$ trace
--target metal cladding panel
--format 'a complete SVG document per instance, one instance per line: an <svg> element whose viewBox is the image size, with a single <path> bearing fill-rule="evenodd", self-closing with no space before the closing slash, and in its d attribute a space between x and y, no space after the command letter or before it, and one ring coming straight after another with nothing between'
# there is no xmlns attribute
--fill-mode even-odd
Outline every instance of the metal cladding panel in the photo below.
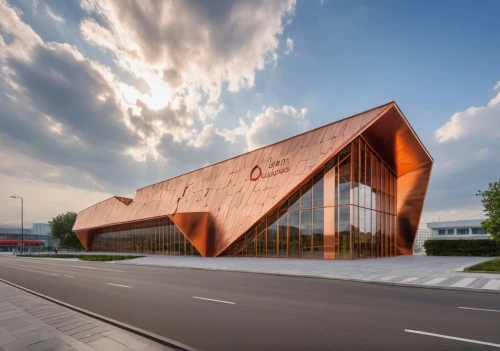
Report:
<svg viewBox="0 0 500 351"><path fill-rule="evenodd" d="M79 213L73 229L76 233L93 228L146 220L168 215L204 256L214 256L220 253L278 204L280 200L289 195L319 167L337 153L355 137L363 133L370 143L381 142L381 146L390 150L385 152L378 151L383 158L387 157L391 163L403 170L403 164L399 164L399 151L395 152L395 145L399 145L404 138L410 140L414 132L406 133L404 126L408 124L400 112L395 103L389 103L354 116L222 162L137 190L134 200L114 197L83 210ZM406 167L421 162L419 157L416 161L407 157L402 160ZM393 134L381 140L377 133L393 133L397 130L397 137ZM421 144L409 143L420 152L423 148ZM378 122L382 119L393 127L386 128ZM199 213L207 213L207 222ZM371 145L376 150L381 149Z"/></svg>
<svg viewBox="0 0 500 351"><path fill-rule="evenodd" d="M396 105L393 105L387 112L371 124L362 134L363 137L368 143L379 155L394 172L397 177L400 177L406 173L428 162L433 162L432 158L428 153Z"/></svg>
<svg viewBox="0 0 500 351"><path fill-rule="evenodd" d="M411 255L413 251L413 244L416 236L431 172L433 160L395 103L390 109L371 124L361 135L373 149L393 171L397 178L397 222L396 233L397 255Z"/></svg>
<svg viewBox="0 0 500 351"><path fill-rule="evenodd" d="M89 251L92 247L94 236L91 234L89 234L89 231L80 231L75 233L78 238L82 244L82 245L86 251Z"/></svg>
<svg viewBox="0 0 500 351"><path fill-rule="evenodd" d="M210 256L211 253L207 251L209 240L208 236L209 230L209 212L193 212L191 213L177 213L168 216L172 221L200 253L203 257Z"/></svg>
<svg viewBox="0 0 500 351"><path fill-rule="evenodd" d="M432 161L405 174L397 180L397 223L396 234L397 254L402 255L411 255L413 252L413 246L416 237L421 216L432 167Z"/></svg>

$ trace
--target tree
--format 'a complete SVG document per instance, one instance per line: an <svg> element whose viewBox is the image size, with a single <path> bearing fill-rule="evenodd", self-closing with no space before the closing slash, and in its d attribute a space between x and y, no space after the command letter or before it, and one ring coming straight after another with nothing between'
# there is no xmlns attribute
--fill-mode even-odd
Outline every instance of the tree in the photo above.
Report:
<svg viewBox="0 0 500 351"><path fill-rule="evenodd" d="M83 248L80 242L72 230L74 224L76 220L77 214L69 211L65 214L60 214L55 217L49 222L51 226L51 230L52 236L59 240L59 244L61 248L71 248L76 250L80 250Z"/></svg>
<svg viewBox="0 0 500 351"><path fill-rule="evenodd" d="M488 190L482 191L478 191L477 196L483 196L481 201L484 207L484 211L488 217L482 224L483 229L487 231L497 242L500 242L500 180L489 184Z"/></svg>

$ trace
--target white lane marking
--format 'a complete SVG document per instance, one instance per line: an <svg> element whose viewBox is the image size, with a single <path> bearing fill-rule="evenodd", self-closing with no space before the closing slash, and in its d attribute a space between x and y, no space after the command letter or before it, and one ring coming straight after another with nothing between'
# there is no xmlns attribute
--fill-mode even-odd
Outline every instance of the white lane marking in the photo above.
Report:
<svg viewBox="0 0 500 351"><path fill-rule="evenodd" d="M403 279L405 280L401 281L401 283L407 283L412 282L419 279L418 277L410 277L412 278Z"/></svg>
<svg viewBox="0 0 500 351"><path fill-rule="evenodd" d="M482 311L495 312L500 312L500 310L484 309L475 308L465 307L458 307L459 309L474 310Z"/></svg>
<svg viewBox="0 0 500 351"><path fill-rule="evenodd" d="M72 278L74 278L74 276L66 275L65 276L65 277Z"/></svg>
<svg viewBox="0 0 500 351"><path fill-rule="evenodd" d="M467 342L472 343L490 346L500 348L500 344L498 344L486 342L476 340L461 338L450 336L444 335L425 332L413 330L405 329L405 333L406 332L425 335L431 336L448 339Z"/></svg>
<svg viewBox="0 0 500 351"><path fill-rule="evenodd" d="M116 272L121 272L125 273L125 271L112 269L102 268L91 267L83 266L75 266L69 265L65 267L72 267L88 269L95 270L109 271Z"/></svg>
<svg viewBox="0 0 500 351"><path fill-rule="evenodd" d="M384 281L390 280L399 277L397 276L391 276L387 277L384 277L379 279L379 280Z"/></svg>
<svg viewBox="0 0 500 351"><path fill-rule="evenodd" d="M424 285L436 285L441 282L447 279L448 278L435 278L423 284Z"/></svg>
<svg viewBox="0 0 500 351"><path fill-rule="evenodd" d="M455 287L466 287L472 283L472 282L476 280L476 278L464 278L452 285L450 286Z"/></svg>
<svg viewBox="0 0 500 351"><path fill-rule="evenodd" d="M500 288L500 280L492 279L489 282L483 286L482 289L489 289L496 290Z"/></svg>
<svg viewBox="0 0 500 351"><path fill-rule="evenodd" d="M195 299L206 300L216 302L228 304L236 304L233 302L225 301L213 299L200 297L194 296L192 297Z"/></svg>
<svg viewBox="0 0 500 351"><path fill-rule="evenodd" d="M109 285L121 287L128 288L133 288L130 286L122 285L118 284L108 283Z"/></svg>
<svg viewBox="0 0 500 351"><path fill-rule="evenodd" d="M61 274L53 273L48 273L51 275L58 276Z"/></svg>

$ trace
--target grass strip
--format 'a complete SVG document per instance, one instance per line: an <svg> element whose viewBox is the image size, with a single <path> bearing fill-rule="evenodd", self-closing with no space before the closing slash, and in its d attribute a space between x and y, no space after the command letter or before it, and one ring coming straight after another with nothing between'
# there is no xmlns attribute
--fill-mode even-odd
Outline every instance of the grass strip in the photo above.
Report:
<svg viewBox="0 0 500 351"><path fill-rule="evenodd" d="M122 255L90 255L68 254L37 254L33 255L16 255L19 257L45 258L77 258L84 261L114 261L132 259L140 257L144 257L145 256Z"/></svg>
<svg viewBox="0 0 500 351"><path fill-rule="evenodd" d="M491 260L479 263L465 268L464 271L469 272L483 272L500 273L500 258L496 258Z"/></svg>

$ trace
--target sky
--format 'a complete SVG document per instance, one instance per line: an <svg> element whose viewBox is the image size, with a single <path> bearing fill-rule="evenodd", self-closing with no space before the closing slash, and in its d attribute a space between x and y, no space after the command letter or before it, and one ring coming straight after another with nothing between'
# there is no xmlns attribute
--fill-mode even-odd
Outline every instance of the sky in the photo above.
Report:
<svg viewBox="0 0 500 351"><path fill-rule="evenodd" d="M20 203L9 195L24 196L25 222L45 222L65 211L77 212L114 195L132 197L137 189L318 127L390 101L395 100L435 160L420 227L429 221L484 218L480 198L474 195L500 177L500 41L496 40L500 31L500 1L336 1L330 0L150 1L79 0L44 1L0 0L0 223L20 225Z"/></svg>

